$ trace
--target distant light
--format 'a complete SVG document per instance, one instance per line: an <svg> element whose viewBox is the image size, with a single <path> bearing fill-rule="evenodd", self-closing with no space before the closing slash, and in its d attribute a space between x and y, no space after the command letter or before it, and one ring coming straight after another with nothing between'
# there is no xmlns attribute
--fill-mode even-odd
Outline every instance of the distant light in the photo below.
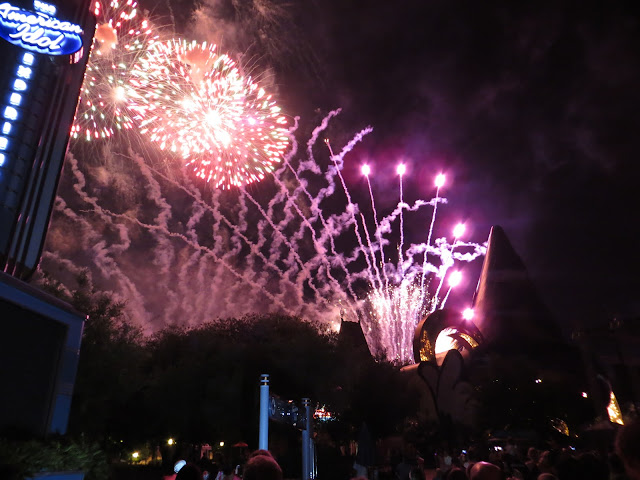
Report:
<svg viewBox="0 0 640 480"><path fill-rule="evenodd" d="M463 319L468 320L472 320L474 316L475 311L471 308L467 308L462 312Z"/></svg>
<svg viewBox="0 0 640 480"><path fill-rule="evenodd" d="M175 443L173 438L169 438L167 441L167 444L170 445L174 445L174 443Z"/></svg>
<svg viewBox="0 0 640 480"><path fill-rule="evenodd" d="M456 239L461 237L464 233L466 228L465 224L461 223L459 223L454 227L453 231L453 235Z"/></svg>
<svg viewBox="0 0 640 480"><path fill-rule="evenodd" d="M219 444L220 447L224 447L225 444L224 441L221 441Z"/></svg>
<svg viewBox="0 0 640 480"><path fill-rule="evenodd" d="M406 170L406 167L403 163L399 164L396 171L397 171L397 174L401 176L405 174Z"/></svg>
<svg viewBox="0 0 640 480"><path fill-rule="evenodd" d="M445 175L441 173L437 175L435 181L435 185L437 188L441 188L444 185L445 181Z"/></svg>
<svg viewBox="0 0 640 480"><path fill-rule="evenodd" d="M449 280L448 282L451 287L455 287L456 286L461 282L462 276L461 272L459 271L455 271L450 274Z"/></svg>
<svg viewBox="0 0 640 480"><path fill-rule="evenodd" d="M323 406L324 407L316 409L313 415L314 419L325 422L334 420L335 419L332 413L329 411Z"/></svg>
<svg viewBox="0 0 640 480"><path fill-rule="evenodd" d="M368 176L369 176L371 170L369 166L370 165L365 164L361 167L361 171L363 175Z"/></svg>
<svg viewBox="0 0 640 480"><path fill-rule="evenodd" d="M587 392L582 392L582 397L584 398L588 398L588 396Z"/></svg>
<svg viewBox="0 0 640 480"><path fill-rule="evenodd" d="M135 451L137 452L133 452L132 456L135 460L136 459L139 457L139 452Z"/></svg>
<svg viewBox="0 0 640 480"><path fill-rule="evenodd" d="M535 380L535 383L538 384L542 383L542 379L539 378Z"/></svg>
<svg viewBox="0 0 640 480"><path fill-rule="evenodd" d="M624 426L624 422L623 420L621 411L616 397L612 390L610 393L610 402L607 408L608 413L610 422L619 424Z"/></svg>

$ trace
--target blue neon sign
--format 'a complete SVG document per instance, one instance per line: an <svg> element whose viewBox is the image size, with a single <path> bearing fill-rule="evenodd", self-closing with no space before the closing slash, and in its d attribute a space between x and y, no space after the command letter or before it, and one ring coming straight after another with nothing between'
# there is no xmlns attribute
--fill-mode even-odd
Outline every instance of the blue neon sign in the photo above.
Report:
<svg viewBox="0 0 640 480"><path fill-rule="evenodd" d="M16 92L25 92L28 88L30 79L36 58L32 53L26 52L22 54L21 63L17 65L16 72L18 78L14 78L13 87L13 91L9 96L9 105L0 105L0 111L3 119L2 124L2 133L0 136L0 167L6 167L7 160L11 159L11 134L14 130L13 122L19 121L20 111L12 105L18 106L22 99L22 94ZM0 180L2 180L2 172L0 169Z"/></svg>
<svg viewBox="0 0 640 480"><path fill-rule="evenodd" d="M35 4L36 12L22 9L7 2L0 4L0 36L11 43L32 51L48 55L67 55L75 53L82 48L82 38L83 30L79 25L59 20L53 16L56 10L52 5L36 0Z"/></svg>

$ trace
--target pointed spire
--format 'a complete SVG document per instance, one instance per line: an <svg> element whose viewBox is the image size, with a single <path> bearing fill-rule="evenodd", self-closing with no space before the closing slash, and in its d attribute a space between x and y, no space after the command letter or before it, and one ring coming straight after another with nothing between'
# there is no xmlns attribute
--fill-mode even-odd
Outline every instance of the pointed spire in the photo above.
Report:
<svg viewBox="0 0 640 480"><path fill-rule="evenodd" d="M372 358L360 321L354 322L345 320L341 318L341 324L338 336L338 349L345 349L370 359Z"/></svg>
<svg viewBox="0 0 640 480"><path fill-rule="evenodd" d="M502 228L494 225L491 230L487 250L474 299L475 322L488 343L506 350L529 350L537 344L548 347L559 342L563 343L562 334L552 315L541 299L521 259L516 253Z"/></svg>

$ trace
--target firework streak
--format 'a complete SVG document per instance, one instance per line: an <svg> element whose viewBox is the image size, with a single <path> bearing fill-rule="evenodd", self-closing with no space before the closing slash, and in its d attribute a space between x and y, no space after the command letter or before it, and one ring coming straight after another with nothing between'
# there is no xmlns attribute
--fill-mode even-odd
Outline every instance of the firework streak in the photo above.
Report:
<svg viewBox="0 0 640 480"><path fill-rule="evenodd" d="M365 129L333 155L319 140L336 110L315 129L305 149L299 150L293 132L288 132L292 146L278 169L255 189L199 189L191 176L180 171L162 171L134 152L118 153L113 145L107 145L99 162L78 161L69 153L43 260L43 269L70 276L85 268L93 284L126 301L130 317L151 332L166 325L195 326L220 318L253 313L281 312L300 316L317 324L319 329L333 329L343 320L360 321L372 352L400 362L411 361L411 340L418 321L436 305L441 307L443 298L434 298L434 291L454 265L474 260L485 253L485 245L455 240L455 249L446 238L436 238L432 245L405 239L402 255L382 255L386 252L397 252L400 214L409 218L421 209L434 209L447 203L440 193L430 201L399 202L390 213L374 209L376 217L368 226L342 175L346 156L372 129ZM370 185L365 200L374 203L374 192ZM432 229L425 221L424 236ZM71 278L61 279L71 288Z"/></svg>

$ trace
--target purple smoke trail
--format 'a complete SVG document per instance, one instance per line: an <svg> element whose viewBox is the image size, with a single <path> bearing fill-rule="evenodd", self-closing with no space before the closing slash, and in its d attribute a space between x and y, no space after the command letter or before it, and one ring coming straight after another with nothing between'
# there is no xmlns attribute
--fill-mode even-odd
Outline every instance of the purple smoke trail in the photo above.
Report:
<svg viewBox="0 0 640 480"><path fill-rule="evenodd" d="M86 183L85 177L79 169L77 159L70 153L68 153L66 159L71 168L71 171L77 183L74 184L74 189L81 199L93 207L94 209L108 224L116 229L122 242L120 245L115 245L110 248L105 248L107 243L103 240L97 242L90 248L94 253L94 258L95 264L106 278L113 277L123 286L128 293L125 297L133 310L138 314L145 324L148 319L144 305L144 300L136 286L121 270L116 263L109 255L112 254L118 254L128 249L131 245L131 241L127 231L123 225L113 223L102 208L98 205L96 197L90 197L84 190Z"/></svg>
<svg viewBox="0 0 640 480"><path fill-rule="evenodd" d="M369 174L365 175L367 182L369 192L371 201L372 208L374 219L375 231L375 235L379 245L381 258L382 274L385 281L385 287L388 288L389 284L389 280L384 267L385 260L384 253L384 242L380 230L380 226L378 220L377 211L375 205L374 197L369 176ZM377 262L374 255L374 262L377 263Z"/></svg>
<svg viewBox="0 0 640 480"><path fill-rule="evenodd" d="M401 266L404 261L403 247L404 243L404 218L402 210L405 205L403 199L403 176L405 172L405 166L401 163L396 170L399 175L399 184L400 200L399 204L400 208L400 234L399 257L399 262ZM401 267L401 276L403 276L403 270Z"/></svg>
<svg viewBox="0 0 640 480"><path fill-rule="evenodd" d="M369 275L372 276L372 265L361 237L358 226L358 223L355 216L357 207L352 201L351 197L341 172L342 168L342 159L346 153L352 149L355 144L346 146L341 153L340 158L341 163L339 167L338 161L333 153L329 140L325 138L325 143L327 144L330 154L331 159L335 166L336 172L341 183L347 199L347 210L350 214L359 247L362 252L368 267ZM362 131L361 139L364 134L363 132L369 133L373 129L369 128ZM365 225L365 231L366 229L366 223Z"/></svg>
<svg viewBox="0 0 640 480"><path fill-rule="evenodd" d="M315 129L301 160L291 153L260 192L270 194L264 198L240 189L224 193L217 190L200 192L194 184L176 174L163 175L137 157L124 164L124 173L82 162L82 169L91 180L87 183L79 169L69 180L70 203L59 203L58 218L81 226L76 243L95 249L92 260L77 255L75 265L87 264L93 270L96 283L111 278L120 297L129 298L129 306L141 321L162 321L166 324L196 325L223 316L235 316L250 312L279 311L305 316L323 326L344 310L348 320L360 319L373 352L387 350L392 357L404 361L410 354L410 341L416 320L422 313L418 276L446 270L448 263L470 261L483 253L480 246L456 244L453 252L445 239L437 239L434 245L410 244L403 234L401 253L397 265L384 258L384 248L397 233L397 216L411 215L423 206L436 206L442 199L405 204L403 191L400 202L389 215L379 217L370 180L368 184L376 232L371 232L343 177L344 157L371 129L362 130L335 156L332 151L328 168L313 158L313 147L328 123L339 111L333 111ZM338 180L348 200L334 213L340 191ZM64 264L64 255L48 255L48 261ZM135 306L131 286L138 287L141 301ZM365 289L379 302L375 315ZM440 265L423 262L426 254L440 259ZM117 190L113 196L104 195L108 188ZM79 211L78 203L91 208Z"/></svg>
<svg viewBox="0 0 640 480"><path fill-rule="evenodd" d="M433 229L435 222L437 209L439 198L439 194L440 186L437 186L434 206L427 239L427 245L431 245L431 240ZM425 293L425 276L423 275L421 279L421 284L420 288L421 294L421 300L424 301ZM423 262L423 269L425 269L428 262L427 258L429 253L425 250Z"/></svg>

